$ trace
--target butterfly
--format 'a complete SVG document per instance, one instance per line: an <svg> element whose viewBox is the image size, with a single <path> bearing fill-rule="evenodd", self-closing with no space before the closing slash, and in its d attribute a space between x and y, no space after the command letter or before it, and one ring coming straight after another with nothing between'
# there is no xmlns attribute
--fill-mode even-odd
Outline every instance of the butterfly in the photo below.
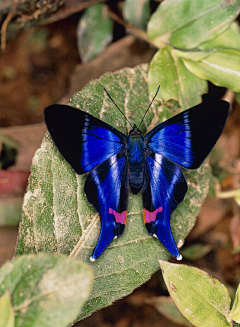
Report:
<svg viewBox="0 0 240 327"><path fill-rule="evenodd" d="M179 260L182 258L175 243L170 226L170 218L172 213L183 200L188 188L187 183L180 166L189 169L197 169L208 155L221 134L226 122L229 112L229 103L222 100L217 100L207 103L203 103L186 110L159 124L144 136L135 123L127 136L108 124L85 112L70 106L54 104L45 109L45 121L49 132L55 144L62 155L71 166L77 174L89 173L85 183L84 190L88 200L100 215L101 227L99 238L90 260L95 261L114 239L122 235L126 224L129 190L135 195L142 191L143 213L144 223L149 234L157 238L173 257ZM122 112L106 90L105 90L110 98L118 108ZM147 110L157 95L157 91Z"/></svg>

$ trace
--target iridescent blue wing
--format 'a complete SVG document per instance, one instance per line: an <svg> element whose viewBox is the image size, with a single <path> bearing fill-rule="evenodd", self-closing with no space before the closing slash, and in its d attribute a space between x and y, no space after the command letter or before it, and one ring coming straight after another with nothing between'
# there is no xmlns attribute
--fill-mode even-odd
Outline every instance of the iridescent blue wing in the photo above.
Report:
<svg viewBox="0 0 240 327"><path fill-rule="evenodd" d="M150 150L151 150L186 168L191 169L198 168L210 152L218 139L225 125L229 110L229 103L221 100L217 100L207 103L202 103L179 114L162 123L149 132L144 138Z"/></svg>
<svg viewBox="0 0 240 327"><path fill-rule="evenodd" d="M129 182L127 174L127 160L124 151L111 157L103 163L91 171L88 176L85 185L85 192L89 201L100 214L101 224L101 229L99 238L91 259L93 261L100 256L107 247L112 241L115 238L122 235L125 227L127 215L127 210L129 187Z"/></svg>
<svg viewBox="0 0 240 327"><path fill-rule="evenodd" d="M126 136L107 124L87 113L72 107L64 105L53 105L45 108L45 121L49 131L57 147L62 155L66 160L79 175L87 172L99 165L112 156L122 151L124 144L127 140Z"/></svg>
<svg viewBox="0 0 240 327"><path fill-rule="evenodd" d="M187 184L184 176L179 166L160 155L153 152L147 156L145 160L145 177L142 192L144 223L150 235L157 237L160 241L172 255L178 259L182 259L179 253L170 228L170 218L171 214L183 199L187 191Z"/></svg>

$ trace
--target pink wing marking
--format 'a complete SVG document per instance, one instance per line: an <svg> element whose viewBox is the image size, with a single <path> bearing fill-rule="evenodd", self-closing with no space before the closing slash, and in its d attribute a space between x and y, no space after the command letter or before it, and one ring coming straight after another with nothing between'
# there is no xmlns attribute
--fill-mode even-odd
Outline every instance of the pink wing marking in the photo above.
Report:
<svg viewBox="0 0 240 327"><path fill-rule="evenodd" d="M116 223L120 223L125 225L126 223L127 215L127 211L124 211L120 213L119 213L114 210L115 209L109 208L109 214L113 214L115 218Z"/></svg>
<svg viewBox="0 0 240 327"><path fill-rule="evenodd" d="M151 212L145 209L145 208L143 209L144 221L145 225L147 223L154 222L156 220L157 214L157 213L162 212L163 208L161 207L160 207L155 210L156 211Z"/></svg>

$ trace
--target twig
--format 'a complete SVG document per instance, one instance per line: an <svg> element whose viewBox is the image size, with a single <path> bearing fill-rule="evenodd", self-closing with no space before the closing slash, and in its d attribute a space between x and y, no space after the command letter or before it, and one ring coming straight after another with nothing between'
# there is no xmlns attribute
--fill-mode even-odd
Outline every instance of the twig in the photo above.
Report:
<svg viewBox="0 0 240 327"><path fill-rule="evenodd" d="M4 51L6 47L7 29L8 24L9 24L12 19L14 15L14 12L12 11L10 11L7 16L2 25L1 30L1 51Z"/></svg>
<svg viewBox="0 0 240 327"><path fill-rule="evenodd" d="M126 28L130 33L139 38L156 47L156 46L151 40L146 33L146 32L141 29L138 28L125 21L116 14L111 10L110 11L110 8L108 12L110 17L115 21Z"/></svg>

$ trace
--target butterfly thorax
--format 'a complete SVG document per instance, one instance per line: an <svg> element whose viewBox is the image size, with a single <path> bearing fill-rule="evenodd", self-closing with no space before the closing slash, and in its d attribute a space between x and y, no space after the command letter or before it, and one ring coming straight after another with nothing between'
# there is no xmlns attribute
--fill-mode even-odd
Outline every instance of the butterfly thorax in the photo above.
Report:
<svg viewBox="0 0 240 327"><path fill-rule="evenodd" d="M143 183L143 174L144 168L143 170L144 160L144 140L140 130L139 129L138 130L136 125L134 125L132 130L130 132L128 138L128 152L129 174L129 182L131 189L134 194L136 194L141 190Z"/></svg>

